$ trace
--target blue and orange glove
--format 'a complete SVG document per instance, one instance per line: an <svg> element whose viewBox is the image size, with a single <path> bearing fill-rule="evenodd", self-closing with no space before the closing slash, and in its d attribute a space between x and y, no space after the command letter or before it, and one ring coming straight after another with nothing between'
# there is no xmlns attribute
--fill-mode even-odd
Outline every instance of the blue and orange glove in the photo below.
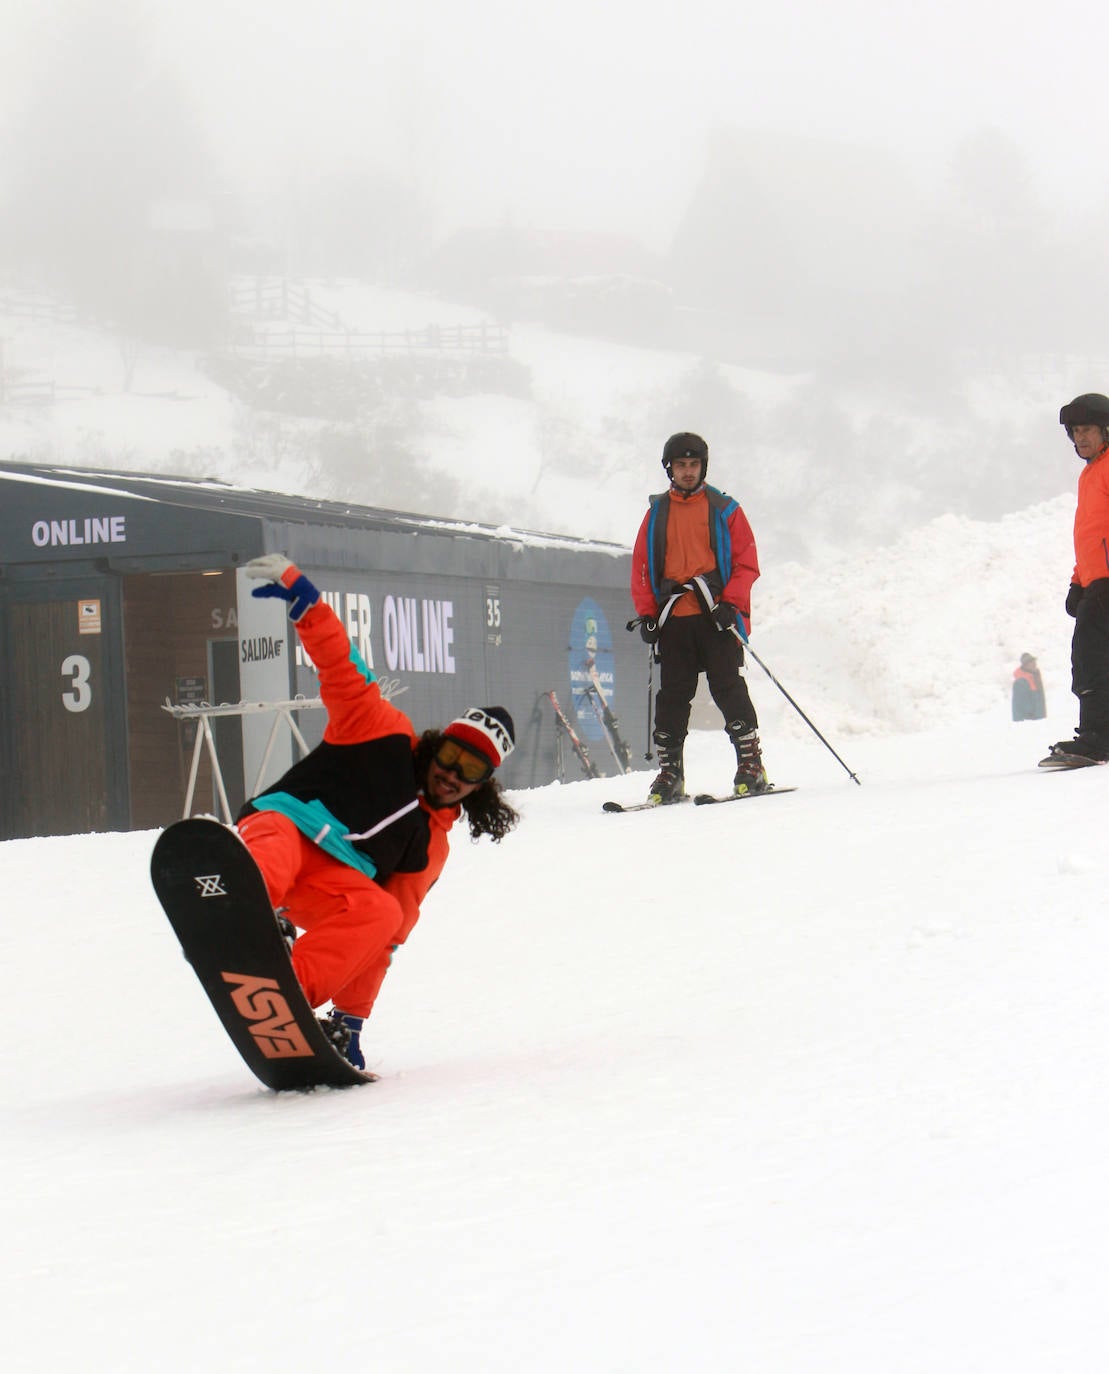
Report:
<svg viewBox="0 0 1109 1374"><path fill-rule="evenodd" d="M254 598L280 598L290 604L289 618L295 623L320 599L320 592L303 573L289 560L280 554L273 553L260 556L244 565L243 570L249 577L266 580L268 584L251 590Z"/></svg>

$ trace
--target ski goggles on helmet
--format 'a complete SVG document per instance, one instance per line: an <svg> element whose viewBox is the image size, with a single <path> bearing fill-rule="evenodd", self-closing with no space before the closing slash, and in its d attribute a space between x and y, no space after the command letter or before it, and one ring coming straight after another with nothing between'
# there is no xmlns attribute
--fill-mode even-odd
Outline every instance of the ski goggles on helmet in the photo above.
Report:
<svg viewBox="0 0 1109 1374"><path fill-rule="evenodd" d="M468 749L451 738L445 738L440 744L435 756L436 763L445 770L454 773L461 781L471 784L479 784L491 777L494 771L494 765L485 757Z"/></svg>

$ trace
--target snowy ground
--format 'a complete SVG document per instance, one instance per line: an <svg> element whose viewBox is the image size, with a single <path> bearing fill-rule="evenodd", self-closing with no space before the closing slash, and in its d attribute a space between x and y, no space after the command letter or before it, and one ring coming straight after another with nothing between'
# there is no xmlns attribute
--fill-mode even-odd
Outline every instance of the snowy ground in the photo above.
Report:
<svg viewBox="0 0 1109 1374"><path fill-rule="evenodd" d="M777 1374L1101 1373L1109 1356L1103 1277L1109 1269L1109 1009L1103 985L1109 950L1103 773L1043 775L1033 765L1049 741L1069 732L1068 702L1053 721L1013 726L1001 710L928 734L834 741L864 782L857 788L812 737L766 741L772 773L798 793L730 807L602 816L603 799L639 797L644 775L517 793L525 823L501 846L460 844L408 948L398 957L367 1038L380 1083L363 1089L276 1097L258 1088L225 1040L162 918L146 879L152 833L15 841L0 845L7 910L0 947L10 980L3 1005L5 1189L2 1324L8 1371L366 1368L390 1374L748 1370ZM688 753L691 785L717 787L731 776L727 746L717 732L696 734Z"/></svg>

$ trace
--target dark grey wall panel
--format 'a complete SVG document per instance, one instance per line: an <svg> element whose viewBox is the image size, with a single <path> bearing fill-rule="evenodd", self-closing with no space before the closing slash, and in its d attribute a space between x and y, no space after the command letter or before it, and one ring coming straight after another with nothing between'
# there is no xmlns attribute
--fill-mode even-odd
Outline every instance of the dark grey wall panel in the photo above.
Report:
<svg viewBox="0 0 1109 1374"><path fill-rule="evenodd" d="M395 699L419 728L440 727L469 705L503 704L515 718L518 746L502 773L508 787L542 786L560 774L573 781L583 773L567 743L559 741L548 693L555 692L604 775L619 772L583 686L599 681L620 721L636 767L644 767L648 661L640 639L623 628L633 613L628 588L630 554L619 545L515 531L144 474L82 471L42 465L0 462L0 636L10 635L15 604L31 594L44 604L76 577L130 578L132 615L104 622L104 647L126 663L128 648L141 648L147 662L184 656L194 677L205 669L192 661L204 642L203 572L236 568L261 552L284 551L318 583ZM291 655L294 637L281 614L266 631L283 649L264 691L316 694L314 675ZM166 600L140 595L135 579L178 573L178 607L171 616L142 611ZM0 723L0 756L11 760L26 744L10 711ZM207 633L211 647L236 634L228 605ZM250 657L258 616L250 614L238 640L240 672ZM0 669L0 699L13 700L16 646ZM300 726L311 743L322 733L322 713L303 712ZM126 785L109 800L112 815L127 811ZM181 790L173 771L166 769L166 797ZM126 743L131 770L142 767L128 732ZM241 615L248 582L240 574L237 595ZM156 789L144 778L144 795L156 810ZM228 770L243 769L242 756L228 760ZM158 711L154 699L131 710Z"/></svg>

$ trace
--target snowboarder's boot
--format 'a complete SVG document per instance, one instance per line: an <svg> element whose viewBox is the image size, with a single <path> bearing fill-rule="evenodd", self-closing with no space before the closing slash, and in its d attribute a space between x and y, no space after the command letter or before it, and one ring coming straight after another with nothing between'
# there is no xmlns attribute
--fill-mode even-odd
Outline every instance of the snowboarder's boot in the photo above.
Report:
<svg viewBox="0 0 1109 1374"><path fill-rule="evenodd" d="M1106 763L1109 759L1109 743L1101 736L1080 731L1073 740L1059 742L1051 746L1048 756L1042 762L1045 766L1054 760L1079 766Z"/></svg>
<svg viewBox="0 0 1109 1374"><path fill-rule="evenodd" d="M339 1053L358 1069L365 1069L364 1057L360 1047L360 1034L365 1019L344 1012L333 1007L326 1018L317 1019L325 1035Z"/></svg>
<svg viewBox="0 0 1109 1374"><path fill-rule="evenodd" d="M275 913L278 926L291 956L294 943L297 937L297 928L287 917L284 913L288 908L281 907Z"/></svg>

